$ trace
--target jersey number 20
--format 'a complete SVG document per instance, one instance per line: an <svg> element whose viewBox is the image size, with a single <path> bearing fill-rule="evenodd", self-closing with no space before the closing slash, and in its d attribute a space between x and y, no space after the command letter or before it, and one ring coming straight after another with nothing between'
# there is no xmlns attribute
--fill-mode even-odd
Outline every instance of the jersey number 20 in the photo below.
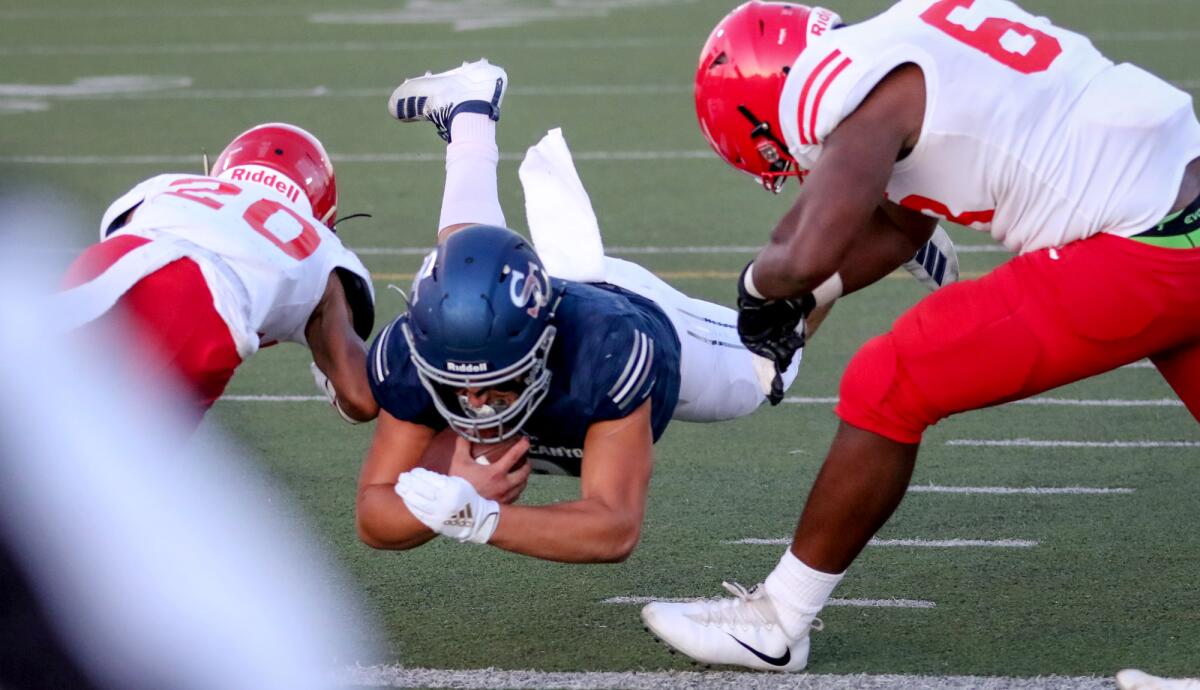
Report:
<svg viewBox="0 0 1200 690"><path fill-rule="evenodd" d="M313 254L321 242L319 233L309 222L286 206L271 199L261 198L250 205L243 214L243 219L253 229L290 257L298 261L302 261ZM211 196L238 196L242 191L239 186L209 178L188 178L175 181L170 186L178 188L166 193L193 201L215 210L220 209L225 205ZM301 227L301 234L284 243L267 225L268 220L279 213L286 213Z"/></svg>
<svg viewBox="0 0 1200 690"><path fill-rule="evenodd" d="M974 7L976 0L939 0L920 16L923 21L961 42L984 53L1005 65L1026 75L1045 71L1062 52L1061 44L1055 37L1036 29L1010 19L987 16L983 9Z"/></svg>

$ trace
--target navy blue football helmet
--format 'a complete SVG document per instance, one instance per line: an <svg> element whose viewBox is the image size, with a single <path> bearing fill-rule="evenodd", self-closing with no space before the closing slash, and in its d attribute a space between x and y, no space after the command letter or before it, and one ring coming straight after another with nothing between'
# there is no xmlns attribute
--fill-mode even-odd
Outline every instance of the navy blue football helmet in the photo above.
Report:
<svg viewBox="0 0 1200 690"><path fill-rule="evenodd" d="M551 375L546 363L557 331L552 321L560 296L530 243L515 232L501 227L478 225L455 232L428 258L417 278L407 320L401 327L421 381L430 394L438 411L457 433L477 443L496 443L516 435L548 392ZM475 392L490 389L517 396L510 402L496 401L479 406L471 405L467 391Z"/></svg>

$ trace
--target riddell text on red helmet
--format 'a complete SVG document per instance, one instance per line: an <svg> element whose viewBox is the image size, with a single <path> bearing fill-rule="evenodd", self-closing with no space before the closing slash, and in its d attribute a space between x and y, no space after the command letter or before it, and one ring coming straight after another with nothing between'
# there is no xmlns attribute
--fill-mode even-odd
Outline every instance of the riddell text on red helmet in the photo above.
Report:
<svg viewBox="0 0 1200 690"><path fill-rule="evenodd" d="M285 176L259 168L251 171L242 166L231 170L228 177L232 181L253 182L275 189L294 202L298 202L302 191Z"/></svg>

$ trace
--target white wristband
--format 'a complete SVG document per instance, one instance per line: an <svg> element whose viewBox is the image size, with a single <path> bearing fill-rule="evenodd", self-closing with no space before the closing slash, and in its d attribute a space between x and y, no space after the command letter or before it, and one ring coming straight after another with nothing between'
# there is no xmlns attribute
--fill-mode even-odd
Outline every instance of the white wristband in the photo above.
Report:
<svg viewBox="0 0 1200 690"><path fill-rule="evenodd" d="M743 285L746 292L755 298L761 300L765 299L764 297L754 284L752 275L754 267L754 263L751 263L744 272Z"/></svg>
<svg viewBox="0 0 1200 690"><path fill-rule="evenodd" d="M836 272L816 288L812 292L817 307L823 307L831 304L837 299L842 296L844 287L840 273Z"/></svg>

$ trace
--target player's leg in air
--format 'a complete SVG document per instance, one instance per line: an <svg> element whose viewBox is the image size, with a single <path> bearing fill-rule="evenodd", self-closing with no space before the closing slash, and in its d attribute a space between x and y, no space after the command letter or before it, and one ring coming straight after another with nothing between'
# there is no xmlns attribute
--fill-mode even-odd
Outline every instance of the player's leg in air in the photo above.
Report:
<svg viewBox="0 0 1200 690"><path fill-rule="evenodd" d="M680 400L672 418L697 422L724 421L749 414L770 398L775 374L772 363L745 350L737 335L734 309L688 297L636 263L605 257L595 216L560 131L555 130L529 151L521 170L530 229L535 248L552 276L583 282L607 282L652 299L669 315L683 347ZM496 127L507 77L502 68L482 60L445 72L410 79L395 90L388 102L389 114L405 122L431 121L447 144L446 177L439 223L439 240L464 227L475 224L506 226L498 195ZM798 373L800 354L778 376L772 402L777 404Z"/></svg>

